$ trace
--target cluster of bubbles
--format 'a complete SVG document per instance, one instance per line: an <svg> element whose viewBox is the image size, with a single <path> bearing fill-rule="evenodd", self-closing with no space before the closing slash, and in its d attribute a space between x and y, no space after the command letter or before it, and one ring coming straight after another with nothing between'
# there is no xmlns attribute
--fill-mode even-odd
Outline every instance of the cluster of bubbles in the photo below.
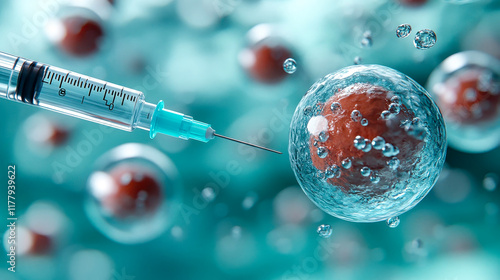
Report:
<svg viewBox="0 0 500 280"><path fill-rule="evenodd" d="M417 49L428 49L434 46L437 40L437 37L434 31L429 29L424 29L417 32L413 41L414 45ZM396 29L396 36L399 38L405 38L409 36L412 30L411 25L407 24L400 24Z"/></svg>

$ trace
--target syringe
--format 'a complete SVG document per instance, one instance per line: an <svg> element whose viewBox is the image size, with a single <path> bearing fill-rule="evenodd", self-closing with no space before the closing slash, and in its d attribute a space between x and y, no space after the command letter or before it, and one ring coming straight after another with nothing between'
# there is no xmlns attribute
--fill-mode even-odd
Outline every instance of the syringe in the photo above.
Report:
<svg viewBox="0 0 500 280"><path fill-rule="evenodd" d="M197 121L190 116L164 109L164 102L160 101L157 105L145 102L145 96L142 92L90 77L52 66L25 59L0 52L0 98L31 104L50 110L130 132L137 128L150 131L150 137L154 138L157 133L161 133L186 140L191 139L207 142L217 137L226 139L276 153L281 154L280 152L215 133L210 124Z"/></svg>

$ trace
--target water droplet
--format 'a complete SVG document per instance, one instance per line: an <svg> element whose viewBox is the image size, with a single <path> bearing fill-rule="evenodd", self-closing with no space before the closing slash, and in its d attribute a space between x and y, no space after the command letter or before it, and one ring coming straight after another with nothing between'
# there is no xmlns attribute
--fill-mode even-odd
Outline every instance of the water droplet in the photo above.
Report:
<svg viewBox="0 0 500 280"><path fill-rule="evenodd" d="M394 170L398 168L400 163L400 160L396 157L391 158L388 162L387 160L387 165L392 169Z"/></svg>
<svg viewBox="0 0 500 280"><path fill-rule="evenodd" d="M417 32L415 37L414 40L414 46L418 49L426 49L430 48L435 45L437 38L437 37L434 31L429 29L425 29Z"/></svg>
<svg viewBox="0 0 500 280"><path fill-rule="evenodd" d="M351 113L351 118L354 122L358 122L362 119L362 115L360 111L358 110L353 110Z"/></svg>
<svg viewBox="0 0 500 280"><path fill-rule="evenodd" d="M360 122L362 126L367 126L369 123L367 119L365 118L363 118Z"/></svg>
<svg viewBox="0 0 500 280"><path fill-rule="evenodd" d="M358 56L357 55L354 59L354 64L357 65L358 65L362 63L362 58Z"/></svg>
<svg viewBox="0 0 500 280"><path fill-rule="evenodd" d="M380 137L381 136L376 136L372 141L372 147L376 150L382 150L385 144L385 142L384 138Z"/></svg>
<svg viewBox="0 0 500 280"><path fill-rule="evenodd" d="M362 167L360 170L361 175L365 177L369 176L371 172L371 169L368 167Z"/></svg>
<svg viewBox="0 0 500 280"><path fill-rule="evenodd" d="M355 148L356 148L360 150L364 148L365 147L365 143L364 138L358 135L359 136L356 136L354 140L354 144Z"/></svg>
<svg viewBox="0 0 500 280"><path fill-rule="evenodd" d="M327 178L339 178L341 176L341 172L340 168L336 165L335 164L325 170L325 174Z"/></svg>
<svg viewBox="0 0 500 280"><path fill-rule="evenodd" d="M333 102L330 107L331 111L335 113L342 108L341 107L341 106L339 102Z"/></svg>
<svg viewBox="0 0 500 280"><path fill-rule="evenodd" d="M316 140L314 140L313 144L316 148L318 145L318 141Z"/></svg>
<svg viewBox="0 0 500 280"><path fill-rule="evenodd" d="M493 173L489 173L487 174L486 174L483 180L483 187L488 191L493 191L497 188L499 181L499 176Z"/></svg>
<svg viewBox="0 0 500 280"><path fill-rule="evenodd" d="M388 119L390 117L391 113L389 111L385 110L381 113L381 118L384 119Z"/></svg>
<svg viewBox="0 0 500 280"><path fill-rule="evenodd" d="M398 216L390 218L387 221L387 225L391 228L395 228L400 224L400 220Z"/></svg>
<svg viewBox="0 0 500 280"><path fill-rule="evenodd" d="M391 114L395 114L395 115L399 113L400 111L400 105L396 103L391 103L388 110Z"/></svg>
<svg viewBox="0 0 500 280"><path fill-rule="evenodd" d="M373 43L372 39L372 35L370 31L366 31L365 33L364 31L363 37L361 41L361 46L364 47L371 47Z"/></svg>
<svg viewBox="0 0 500 280"><path fill-rule="evenodd" d="M295 59L289 58L284 61L283 66L284 71L289 74L293 74L296 71L297 67Z"/></svg>
<svg viewBox="0 0 500 280"><path fill-rule="evenodd" d="M332 230L331 226L326 224L321 224L323 225L318 226L317 231L320 237L327 238L329 238L332 234Z"/></svg>
<svg viewBox="0 0 500 280"><path fill-rule="evenodd" d="M396 34L398 38L406 38L410 34L412 29L410 25L408 24L402 24L398 26L396 30Z"/></svg>
<svg viewBox="0 0 500 280"><path fill-rule="evenodd" d="M326 177L325 173L319 170L319 171L316 172L316 177L321 180L321 179L325 179L325 175Z"/></svg>
<svg viewBox="0 0 500 280"><path fill-rule="evenodd" d="M364 146L361 150L364 152L368 152L370 151L372 147L371 142L369 139L364 139Z"/></svg>
<svg viewBox="0 0 500 280"><path fill-rule="evenodd" d="M328 154L328 152L327 148L323 147L318 147L317 151L317 155L321 158L325 158Z"/></svg>
<svg viewBox="0 0 500 280"><path fill-rule="evenodd" d="M325 131L323 131L319 133L318 138L320 142L325 142L327 141L329 137L329 133Z"/></svg>
<svg viewBox="0 0 500 280"><path fill-rule="evenodd" d="M208 202L210 202L214 200L216 196L215 192L212 188L208 187L207 187L203 189L201 193L202 197Z"/></svg>
<svg viewBox="0 0 500 280"><path fill-rule="evenodd" d="M398 155L400 151L398 147L397 146L393 146L394 150L393 151L392 156L394 156Z"/></svg>
<svg viewBox="0 0 500 280"><path fill-rule="evenodd" d="M310 106L308 106L304 108L303 111L304 115L309 116L311 116L313 111L313 108Z"/></svg>
<svg viewBox="0 0 500 280"><path fill-rule="evenodd" d="M389 157L393 155L394 149L393 145L389 143L386 143L384 146L384 148L382 150L383 155Z"/></svg>
<svg viewBox="0 0 500 280"><path fill-rule="evenodd" d="M399 105L401 104L401 100L399 96L394 96L391 98L391 102L394 103L398 104Z"/></svg>
<svg viewBox="0 0 500 280"><path fill-rule="evenodd" d="M345 158L347 159L342 160L341 165L342 163L342 167L345 167L343 168L347 169L351 168L352 164L352 162L349 158Z"/></svg>
<svg viewBox="0 0 500 280"><path fill-rule="evenodd" d="M371 182L376 184L376 183L380 182L380 178L378 174L374 172L370 177L370 180Z"/></svg>

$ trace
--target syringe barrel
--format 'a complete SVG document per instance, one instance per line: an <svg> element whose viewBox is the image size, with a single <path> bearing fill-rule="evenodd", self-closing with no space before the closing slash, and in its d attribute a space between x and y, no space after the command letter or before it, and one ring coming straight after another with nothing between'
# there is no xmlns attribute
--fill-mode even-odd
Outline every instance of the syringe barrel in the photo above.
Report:
<svg viewBox="0 0 500 280"><path fill-rule="evenodd" d="M28 60L0 52L0 98L5 98L11 100L36 105L57 112L109 126L128 131L138 128L149 130L155 106L144 101L144 96L142 92L51 66Z"/></svg>

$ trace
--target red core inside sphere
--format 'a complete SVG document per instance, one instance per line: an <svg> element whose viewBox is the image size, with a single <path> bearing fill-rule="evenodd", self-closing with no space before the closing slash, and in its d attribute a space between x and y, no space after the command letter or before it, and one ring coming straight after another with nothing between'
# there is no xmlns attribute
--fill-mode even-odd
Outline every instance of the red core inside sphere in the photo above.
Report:
<svg viewBox="0 0 500 280"><path fill-rule="evenodd" d="M63 127L55 126L55 124L52 128L51 133L48 138L47 141L50 145L55 146L59 146L65 143L69 136L69 131Z"/></svg>
<svg viewBox="0 0 500 280"><path fill-rule="evenodd" d="M425 131L413 112L400 103L399 99L386 89L382 87L369 84L357 83L343 89L328 99L319 115L312 118L325 118L321 121L328 125L327 130L321 135L310 135L310 152L313 165L322 172L333 166L334 173L326 177L328 183L339 187L343 192L360 191L374 195L380 195L391 189L394 184L409 178L412 167L418 161L418 153L423 147L423 138ZM361 150L354 143L357 136L361 136L370 149ZM381 148L379 144L372 146L372 140L377 137L382 137L385 143L392 145L393 149L389 146ZM370 168L369 174L362 175L361 170L364 167ZM329 152L326 156L318 152L318 148L325 149ZM354 110L358 111L362 116L352 114ZM396 109L395 104L400 105Z"/></svg>
<svg viewBox="0 0 500 280"><path fill-rule="evenodd" d="M451 77L441 86L434 88L439 95L440 106L445 117L464 124L473 124L494 119L499 109L500 101L500 83L493 81L491 73L487 70L475 68L471 68L457 73Z"/></svg>
<svg viewBox="0 0 500 280"><path fill-rule="evenodd" d="M86 56L96 52L99 48L99 44L104 34L101 24L93 20L84 17L76 16L65 18L62 22L65 30L65 34L60 43L60 48L71 55L78 56Z"/></svg>
<svg viewBox="0 0 500 280"><path fill-rule="evenodd" d="M30 254L37 255L42 255L46 254L50 252L52 248L52 241L51 237L46 235L42 234L32 231L30 231L30 232L32 239L32 245L29 251Z"/></svg>
<svg viewBox="0 0 500 280"><path fill-rule="evenodd" d="M112 189L110 193L102 201L103 206L117 218L130 218L147 216L155 213L162 201L162 190L157 178L150 172L138 166L131 165L120 166L112 170L109 174L113 181L111 185Z"/></svg>
<svg viewBox="0 0 500 280"><path fill-rule="evenodd" d="M283 64L286 59L292 57L291 52L286 48L279 45L275 46L263 45L258 45L249 50L243 61L244 66L252 77L259 82L271 84L279 82L285 78L288 74L283 70Z"/></svg>
<svg viewBox="0 0 500 280"><path fill-rule="evenodd" d="M423 5L424 4L428 1L426 0L399 0L400 3L407 6L414 6L414 7Z"/></svg>

